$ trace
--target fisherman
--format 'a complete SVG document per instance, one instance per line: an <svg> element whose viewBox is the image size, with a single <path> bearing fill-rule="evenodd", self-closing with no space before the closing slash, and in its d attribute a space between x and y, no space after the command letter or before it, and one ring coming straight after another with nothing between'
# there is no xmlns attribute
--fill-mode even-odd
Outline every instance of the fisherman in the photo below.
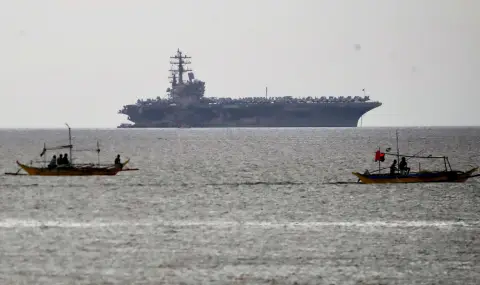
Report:
<svg viewBox="0 0 480 285"><path fill-rule="evenodd" d="M63 165L63 158L61 153L58 158L56 163L58 166Z"/></svg>
<svg viewBox="0 0 480 285"><path fill-rule="evenodd" d="M65 165L69 165L70 163L68 158L68 154L66 152L63 157L63 161L62 164Z"/></svg>
<svg viewBox="0 0 480 285"><path fill-rule="evenodd" d="M53 156L48 166L48 169L52 169L56 167L57 165L57 160L56 155L53 155Z"/></svg>
<svg viewBox="0 0 480 285"><path fill-rule="evenodd" d="M121 167L123 166L121 162L120 156L118 153L117 156L115 159L114 163L116 167Z"/></svg>
<svg viewBox="0 0 480 285"><path fill-rule="evenodd" d="M402 175L408 175L410 171L410 169L411 168L407 167L407 163L405 157L402 157L402 158L399 164L399 169Z"/></svg>
<svg viewBox="0 0 480 285"><path fill-rule="evenodd" d="M391 166L390 167L390 175L395 175L395 173L397 169L396 164L397 164L397 160L394 160Z"/></svg>

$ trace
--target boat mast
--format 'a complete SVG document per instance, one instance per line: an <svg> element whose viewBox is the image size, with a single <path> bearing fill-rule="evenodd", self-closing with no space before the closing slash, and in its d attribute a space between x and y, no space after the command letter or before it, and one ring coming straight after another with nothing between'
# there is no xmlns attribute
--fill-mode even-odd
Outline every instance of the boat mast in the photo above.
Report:
<svg viewBox="0 0 480 285"><path fill-rule="evenodd" d="M381 172L381 162L379 159L378 164L378 171L380 175ZM378 151L380 152L380 147L379 145Z"/></svg>
<svg viewBox="0 0 480 285"><path fill-rule="evenodd" d="M70 126L66 123L65 124L68 128L69 139L69 143L68 148L69 146L69 152L71 164L73 164L72 149L73 148L72 143L71 130Z"/></svg>
<svg viewBox="0 0 480 285"><path fill-rule="evenodd" d="M397 154L397 164L398 166L400 162L399 153L399 148L398 133L398 128L396 131L396 138Z"/></svg>

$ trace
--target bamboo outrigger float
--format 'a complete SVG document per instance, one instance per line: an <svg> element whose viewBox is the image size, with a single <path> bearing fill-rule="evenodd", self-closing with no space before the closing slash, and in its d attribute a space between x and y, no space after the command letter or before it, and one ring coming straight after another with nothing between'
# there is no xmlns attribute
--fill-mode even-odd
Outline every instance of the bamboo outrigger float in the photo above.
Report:
<svg viewBox="0 0 480 285"><path fill-rule="evenodd" d="M66 124L69 132L69 144L47 148L45 144L40 157L45 156L47 151L52 150L69 149L70 163L66 165L60 165L53 167L48 167L46 159L43 162L44 166L38 167L24 164L17 161L16 162L20 169L16 172L6 172L5 175L19 175L20 170L24 170L28 175L47 176L91 176L106 175L111 176L123 171L134 171L139 169L137 168L124 168L129 163L129 159L122 163L116 164L100 164L100 150L98 140L97 143L97 147L95 150L98 156L98 164L91 163L77 164L73 162L73 155L72 157L73 148L70 125Z"/></svg>
<svg viewBox="0 0 480 285"><path fill-rule="evenodd" d="M368 170L363 174L356 172L351 173L357 177L359 182L366 184L402 183L421 183L444 182L449 182L462 183L466 181L470 178L480 176L472 174L478 170L478 166L466 171L453 170L450 164L448 157L444 156L429 156L407 155L402 155L399 153L398 142L398 131L397 134L397 154L383 153L378 149L375 157L375 161L378 161L378 170L370 172ZM440 171L428 171L424 170L422 171L419 163L419 168L418 172L410 172L410 169L407 171L395 169L389 173L381 173L382 169L380 164L384 159L384 155L396 156L398 162L400 162L400 157L404 157L410 159L414 158L421 159L442 159L445 169Z"/></svg>

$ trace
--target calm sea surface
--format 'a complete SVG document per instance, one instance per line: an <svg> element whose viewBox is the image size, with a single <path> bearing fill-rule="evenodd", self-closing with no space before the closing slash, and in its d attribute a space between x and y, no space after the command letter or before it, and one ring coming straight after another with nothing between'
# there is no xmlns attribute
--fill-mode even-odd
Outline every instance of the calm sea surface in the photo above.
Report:
<svg viewBox="0 0 480 285"><path fill-rule="evenodd" d="M360 185L335 182L357 182L351 172L375 168L374 151L379 147L396 149L395 129L379 128L335 129L313 128L309 129L156 129L72 130L77 149L95 150L97 138L102 146L101 162L113 162L116 154L131 158L131 167L141 168L136 172L125 172L113 177L59 177L3 176L4 171L15 172L17 159L23 162L38 160L44 142L50 145L67 143L67 130L0 130L0 234L0 284L480 284L480 178L462 184ZM480 128L399 128L401 150L408 153L449 155L453 168L464 170L480 162ZM74 152L77 162L97 162L97 154L91 151ZM420 160L421 169L430 169L443 164ZM419 161L409 160L410 168L417 170ZM388 156L382 166L388 166L393 158Z"/></svg>

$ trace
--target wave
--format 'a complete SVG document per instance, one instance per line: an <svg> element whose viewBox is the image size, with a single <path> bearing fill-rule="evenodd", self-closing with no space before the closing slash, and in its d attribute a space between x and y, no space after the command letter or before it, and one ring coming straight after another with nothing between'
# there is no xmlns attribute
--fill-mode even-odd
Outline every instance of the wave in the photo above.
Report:
<svg viewBox="0 0 480 285"><path fill-rule="evenodd" d="M469 227L477 229L480 227L480 221L472 221L468 222L462 221L407 221L403 220L381 221L341 221L319 222L286 222L282 223L253 221L210 221L188 220L171 220L143 221L138 222L130 221L76 221L32 220L4 219L0 221L0 228L47 228L51 227L68 228L92 228L115 227L201 227L224 228L240 227L253 228L265 228L269 229L276 228L297 228L312 229L328 227L361 228L425 228L429 227L438 228L465 227Z"/></svg>
<svg viewBox="0 0 480 285"><path fill-rule="evenodd" d="M309 182L287 181L246 181L244 182L236 182L214 183L140 183L114 183L110 182L104 183L95 183L96 186L100 186L107 187L111 186L134 187L154 187L177 186L185 187L192 186L255 186L259 185L272 186L276 185L280 186L293 185L349 185L347 184L363 185L356 182L350 181L324 182ZM17 183L0 183L0 187L19 188L26 187L24 188L47 186L52 188L59 187L70 187L74 188L83 187L90 187L90 184L64 184L60 183L56 184L42 183L21 184Z"/></svg>

